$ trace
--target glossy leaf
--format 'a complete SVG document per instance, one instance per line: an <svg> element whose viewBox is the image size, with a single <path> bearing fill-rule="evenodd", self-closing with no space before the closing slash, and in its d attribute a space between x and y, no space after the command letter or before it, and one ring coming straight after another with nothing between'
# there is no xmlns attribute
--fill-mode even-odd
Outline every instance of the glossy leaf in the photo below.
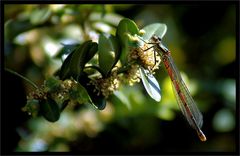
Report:
<svg viewBox="0 0 240 156"><path fill-rule="evenodd" d="M92 45L92 41L87 41L83 43L81 47L76 49L76 52L75 50L71 59L69 67L71 71L71 76L76 80L77 80L81 73L85 65L86 61L86 56L89 51L90 50Z"/></svg>
<svg viewBox="0 0 240 156"><path fill-rule="evenodd" d="M75 50L76 48L77 47L81 44L65 44L67 45L63 44L62 44L64 47L60 49L60 50L56 56L54 57L59 58L60 58L65 54L69 54Z"/></svg>
<svg viewBox="0 0 240 156"><path fill-rule="evenodd" d="M125 19L121 20L117 28L116 35L118 38L121 44L122 50L120 58L122 63L124 64L127 63L127 58L129 51L129 45L131 42L129 40L129 35L134 36L139 34L139 30L137 26L134 21L130 20L131 19L123 18Z"/></svg>
<svg viewBox="0 0 240 156"><path fill-rule="evenodd" d="M63 63L62 68L61 66L60 77L63 81L64 80L68 78L73 77L76 81L78 78L82 73L84 67L87 62L94 56L97 51L97 43L95 43L91 41L86 41L81 45L75 48L73 52L68 55L68 56Z"/></svg>
<svg viewBox="0 0 240 156"><path fill-rule="evenodd" d="M87 91L80 83L76 83L76 85L72 86L74 87L70 89L69 93L70 99L77 101L79 104L88 103L89 103L93 104L91 99Z"/></svg>
<svg viewBox="0 0 240 156"><path fill-rule="evenodd" d="M120 37L121 42L125 42L126 36L128 34L134 35L135 34L139 34L139 30L135 22L127 18L123 18L125 19L122 19L118 25L116 34Z"/></svg>
<svg viewBox="0 0 240 156"><path fill-rule="evenodd" d="M52 93L57 91L60 87L61 83L60 80L55 77L50 77L46 79L44 83L45 88L46 86L47 92L52 92Z"/></svg>
<svg viewBox="0 0 240 156"><path fill-rule="evenodd" d="M59 73L60 79L63 80L64 80L71 77L71 73L70 64L73 54L73 53L74 52L70 53L64 61L61 67L61 69Z"/></svg>
<svg viewBox="0 0 240 156"><path fill-rule="evenodd" d="M60 117L60 110L58 105L55 101L50 98L47 98L45 101L45 99L40 102L40 111L44 118L51 122L53 122L57 121Z"/></svg>
<svg viewBox="0 0 240 156"><path fill-rule="evenodd" d="M158 23L153 23L155 24L151 24L144 27L143 29L145 32L145 33L142 37L143 39L147 41L154 35L159 36L157 37L163 38L163 37L165 34L167 30L167 28L166 24Z"/></svg>
<svg viewBox="0 0 240 156"><path fill-rule="evenodd" d="M161 99L161 92L160 87L157 81L154 76L150 73L148 72L150 71L146 70L142 67L140 67L140 71L141 79L145 89L146 89L147 92L150 96L152 98L156 101L159 102Z"/></svg>
<svg viewBox="0 0 240 156"><path fill-rule="evenodd" d="M107 76L114 66L118 60L120 52L120 48L116 38L113 36L106 37L105 35L101 34L99 38L99 65L101 69L103 72L104 76Z"/></svg>
<svg viewBox="0 0 240 156"><path fill-rule="evenodd" d="M98 44L94 42L92 42L91 47L87 53L86 54L85 61L84 59L85 63L86 63L91 60L96 53L97 53L98 49Z"/></svg>
<svg viewBox="0 0 240 156"><path fill-rule="evenodd" d="M102 94L100 94L102 93L98 94L94 91L95 89L95 85L94 85L88 82L92 81L91 80L86 74L82 74L84 75L80 77L79 82L81 82L82 86L86 89L90 97L91 97L93 106L97 109L102 110L106 107L106 100Z"/></svg>

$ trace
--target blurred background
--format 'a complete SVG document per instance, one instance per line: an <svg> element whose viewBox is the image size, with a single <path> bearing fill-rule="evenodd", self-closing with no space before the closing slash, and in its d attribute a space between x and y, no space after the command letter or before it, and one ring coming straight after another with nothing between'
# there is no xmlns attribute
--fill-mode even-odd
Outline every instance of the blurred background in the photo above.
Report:
<svg viewBox="0 0 240 156"><path fill-rule="evenodd" d="M114 34L118 23L124 17L134 20L140 28L152 23L165 23L169 29L163 39L164 44L172 51L172 56L200 110L203 114L204 122L202 129L207 137L207 142L201 142L194 131L185 120L179 109L172 91L171 82L163 65L156 73L162 91L162 100L158 103L151 99L147 94L141 83L131 86L122 86L118 93L122 96L121 101L113 96L109 98L106 108L102 111L97 110L91 106L85 105L73 110L67 107L62 113L59 121L51 123L41 117L33 118L21 110L26 103L26 95L35 89L20 78L5 71L3 73L2 106L2 151L6 153L30 151L72 152L90 154L156 154L169 153L234 152L238 150L239 137L238 120L239 114L236 110L236 77L238 73L236 62L236 23L236 13L237 5L220 4L214 5L107 5L4 5L4 66L21 74L40 86L46 78L54 73L62 65L62 60L56 56L64 45L61 44L80 43L90 39L97 42L99 34L103 32Z"/></svg>

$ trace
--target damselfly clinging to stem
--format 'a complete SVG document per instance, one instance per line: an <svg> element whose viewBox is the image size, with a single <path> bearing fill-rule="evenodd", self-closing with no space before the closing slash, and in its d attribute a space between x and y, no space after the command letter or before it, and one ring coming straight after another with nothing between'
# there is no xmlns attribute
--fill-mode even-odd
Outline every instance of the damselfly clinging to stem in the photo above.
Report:
<svg viewBox="0 0 240 156"><path fill-rule="evenodd" d="M203 119L202 115L193 99L184 82L181 77L180 73L177 68L174 62L173 61L170 51L162 44L161 39L155 35L153 35L150 40L151 40L151 44L153 44L153 46L145 50L149 50L150 48L154 48L154 51L158 53L165 66L166 69L171 80L175 96L177 100L177 102L183 114L193 129L195 129L201 141L205 141L207 140L204 134L201 130L202 125L203 123Z"/></svg>

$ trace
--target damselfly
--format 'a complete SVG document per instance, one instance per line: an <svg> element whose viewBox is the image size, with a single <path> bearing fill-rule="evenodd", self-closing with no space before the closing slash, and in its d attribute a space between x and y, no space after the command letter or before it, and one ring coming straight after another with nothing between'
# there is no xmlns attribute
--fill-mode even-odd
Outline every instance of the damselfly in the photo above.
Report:
<svg viewBox="0 0 240 156"><path fill-rule="evenodd" d="M164 64L169 76L171 80L175 96L176 96L177 102L183 114L193 129L195 129L201 141L206 141L206 138L204 134L201 130L202 125L203 123L203 119L202 115L193 99L184 82L182 79L180 74L174 62L173 61L170 51L162 44L161 39L155 35L151 36L151 41L153 45L154 51L157 52L160 56ZM149 49L150 48L146 49L149 50Z"/></svg>

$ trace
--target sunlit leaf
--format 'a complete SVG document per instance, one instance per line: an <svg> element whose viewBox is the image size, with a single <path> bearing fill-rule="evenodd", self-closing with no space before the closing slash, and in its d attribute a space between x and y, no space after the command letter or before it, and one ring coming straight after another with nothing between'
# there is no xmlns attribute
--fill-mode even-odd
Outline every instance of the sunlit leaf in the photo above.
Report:
<svg viewBox="0 0 240 156"><path fill-rule="evenodd" d="M129 35L135 36L135 34L139 35L139 30L137 26L134 21L130 20L131 19L123 18L125 19L121 20L117 28L116 36L117 36L121 44L122 50L120 58L122 63L125 64L127 62L127 58L129 51L129 45L131 42L129 40Z"/></svg>
<svg viewBox="0 0 240 156"><path fill-rule="evenodd" d="M153 75L151 74L146 70L141 67L140 70L141 79L145 89L146 89L147 92L150 96L152 98L156 101L159 102L161 99L161 92L160 87L157 81Z"/></svg>
<svg viewBox="0 0 240 156"><path fill-rule="evenodd" d="M81 47L76 49L76 52L75 50L71 59L69 67L71 71L71 76L76 80L77 80L83 69L85 65L86 61L85 61L87 53L88 53L92 45L92 41L87 41L83 43Z"/></svg>
<svg viewBox="0 0 240 156"><path fill-rule="evenodd" d="M82 73L84 67L87 62L94 56L97 51L97 43L95 43L91 41L86 41L81 45L75 48L73 52L69 54L69 55L65 60L61 68L60 74L60 78L63 80L67 78L73 77L76 81L78 78Z"/></svg>
<svg viewBox="0 0 240 156"><path fill-rule="evenodd" d="M114 36L112 36L106 37L106 36L102 34L99 38L99 65L104 74L104 76L107 76L108 74L112 69L116 63L119 56L120 50L117 40Z"/></svg>
<svg viewBox="0 0 240 156"><path fill-rule="evenodd" d="M157 37L163 38L163 37L165 34L167 30L167 28L166 24L156 23L152 24L151 24L144 27L143 29L145 32L146 33L142 36L144 40L148 40L154 35L159 36Z"/></svg>

